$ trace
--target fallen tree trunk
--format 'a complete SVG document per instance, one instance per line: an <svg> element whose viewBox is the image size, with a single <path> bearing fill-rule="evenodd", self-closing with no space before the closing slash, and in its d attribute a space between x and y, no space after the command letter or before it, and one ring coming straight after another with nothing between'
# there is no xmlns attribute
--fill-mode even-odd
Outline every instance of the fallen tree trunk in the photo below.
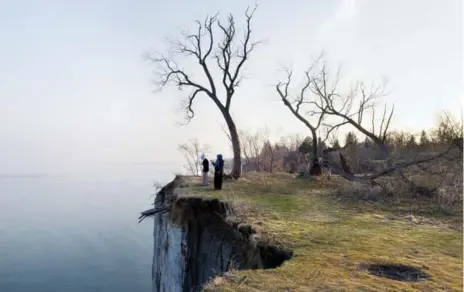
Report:
<svg viewBox="0 0 464 292"><path fill-rule="evenodd" d="M342 167L341 168L336 165L331 164L327 163L330 167L338 172L340 176L348 180L353 181L365 182L374 180L381 177L392 173L396 171L400 171L405 168L411 166L433 161L443 157L447 154L457 146L454 142L444 151L438 154L431 157L415 160L415 159L407 162L396 164L387 168L380 172L362 176L356 175L352 173L348 172ZM459 157L455 157L456 160Z"/></svg>

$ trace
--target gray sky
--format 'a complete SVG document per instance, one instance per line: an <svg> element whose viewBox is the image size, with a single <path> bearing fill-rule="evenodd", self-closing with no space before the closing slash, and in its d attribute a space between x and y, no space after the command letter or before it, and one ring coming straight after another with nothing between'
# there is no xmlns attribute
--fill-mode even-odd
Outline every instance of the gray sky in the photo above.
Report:
<svg viewBox="0 0 464 292"><path fill-rule="evenodd" d="M218 111L206 97L199 98L195 107L198 118L185 128L176 124L182 121L182 113L177 112L182 92L170 90L154 95L151 71L141 55L151 48L165 49L164 37L175 37L180 29L193 28L194 20L219 11L224 15L232 11L241 22L245 7L256 2L243 0L231 1L197 0L147 1L102 0L98 1L1 1L0 21L0 173L67 173L75 171L105 170L132 165L163 163L172 165L182 160L176 149L177 144L194 137L212 145L214 152L229 153L228 142L220 127L222 120ZM362 79L368 82L388 79L390 95L387 101L396 105L394 128L415 131L432 126L440 109L451 109L458 114L461 106L462 82L462 5L460 0L394 0L337 0L319 1L311 0L287 1L267 0L261 2L254 21L254 32L257 39L268 40L259 47L246 68L248 78L237 92L231 109L239 127L252 130L267 126L277 136L305 132L305 128L297 122L278 99L272 85L280 78L279 67L288 65L300 70L324 49L331 60L341 64L348 80Z"/></svg>

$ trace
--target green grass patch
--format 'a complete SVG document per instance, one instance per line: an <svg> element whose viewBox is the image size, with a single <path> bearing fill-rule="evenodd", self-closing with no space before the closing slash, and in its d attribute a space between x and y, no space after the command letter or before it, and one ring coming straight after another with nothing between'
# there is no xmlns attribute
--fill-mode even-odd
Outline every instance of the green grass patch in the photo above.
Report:
<svg viewBox="0 0 464 292"><path fill-rule="evenodd" d="M341 178L296 179L292 175L252 173L235 182L225 182L222 191L212 191L212 186L201 187L196 179L191 180L189 186L185 191L189 194L210 196L239 203L243 206L250 206L250 210L244 209L245 219L267 239L293 250L296 255L277 269L262 270L232 271L211 281L206 287L206 291L462 291L463 253L462 227L462 214L447 215L439 212L439 208L431 201L406 198L400 200L393 198L373 202L342 200L332 195L332 191L344 182ZM362 265L375 263L402 264L418 268L430 275L430 279L418 282L403 282L375 276L368 273Z"/></svg>

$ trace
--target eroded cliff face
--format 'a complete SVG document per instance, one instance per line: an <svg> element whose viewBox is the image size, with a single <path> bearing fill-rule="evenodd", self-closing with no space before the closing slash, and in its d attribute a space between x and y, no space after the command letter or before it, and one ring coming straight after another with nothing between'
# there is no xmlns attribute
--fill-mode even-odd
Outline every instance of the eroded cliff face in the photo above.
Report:
<svg viewBox="0 0 464 292"><path fill-rule="evenodd" d="M154 251L152 271L153 291L183 291L183 281L185 273L185 268L186 262L182 250L185 250L186 240L186 232L181 227L175 226L169 222L168 215L157 213L154 218Z"/></svg>
<svg viewBox="0 0 464 292"><path fill-rule="evenodd" d="M216 275L220 275L232 268L241 269L272 268L279 265L291 257L291 253L277 249L259 242L251 228L238 228L237 225L227 220L231 208L225 203L215 199L195 197L181 197L176 194L176 189L181 178L177 178L159 192L155 200L155 207L150 212L146 211L147 215L154 215L154 251L152 271L153 291L167 291L171 292L184 291L198 291L209 280Z"/></svg>

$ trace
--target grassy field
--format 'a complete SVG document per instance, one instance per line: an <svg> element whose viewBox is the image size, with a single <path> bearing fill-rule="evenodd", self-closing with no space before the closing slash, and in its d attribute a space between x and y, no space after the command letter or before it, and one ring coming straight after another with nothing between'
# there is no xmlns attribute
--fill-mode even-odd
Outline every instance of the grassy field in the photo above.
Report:
<svg viewBox="0 0 464 292"><path fill-rule="evenodd" d="M335 195L333 191L348 183L334 176L330 181L325 177L303 179L284 174L250 173L235 182L225 182L222 191L212 191L212 186L202 187L194 180L186 190L189 194L207 195L230 201L237 207L241 218L258 230L265 239L294 251L294 257L276 269L233 271L215 279L205 287L206 291L463 291L463 254L462 213L458 212L453 215L442 213L433 201L397 197L369 201L344 198L342 194ZM371 275L365 267L370 264L402 264L418 268L430 276L428 280L416 282L404 282Z"/></svg>

